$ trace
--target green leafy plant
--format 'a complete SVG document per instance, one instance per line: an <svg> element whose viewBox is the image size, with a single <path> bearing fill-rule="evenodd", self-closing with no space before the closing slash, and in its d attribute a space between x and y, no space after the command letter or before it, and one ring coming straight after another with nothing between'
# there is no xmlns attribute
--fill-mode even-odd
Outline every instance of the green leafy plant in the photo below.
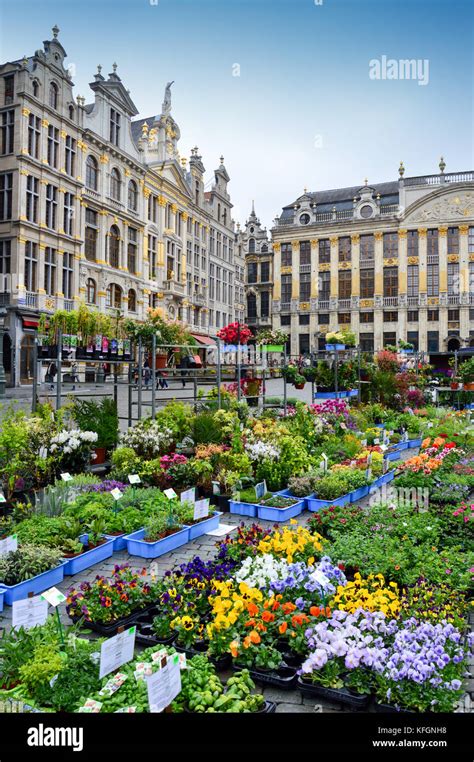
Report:
<svg viewBox="0 0 474 762"><path fill-rule="evenodd" d="M0 557L0 579L2 583L8 586L14 585L30 579L59 565L62 555L61 551L50 548L24 544L20 549L11 552Z"/></svg>
<svg viewBox="0 0 474 762"><path fill-rule="evenodd" d="M116 446L118 439L119 424L117 407L113 399L105 397L98 402L85 399L81 400L75 399L71 413L79 428L85 431L92 431L96 433L98 437L95 447L110 449Z"/></svg>

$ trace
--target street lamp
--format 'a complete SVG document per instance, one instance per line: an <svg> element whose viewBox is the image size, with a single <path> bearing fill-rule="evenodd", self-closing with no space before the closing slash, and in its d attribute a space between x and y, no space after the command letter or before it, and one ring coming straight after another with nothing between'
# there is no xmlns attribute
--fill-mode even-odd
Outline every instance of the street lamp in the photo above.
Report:
<svg viewBox="0 0 474 762"><path fill-rule="evenodd" d="M4 398L5 396L6 379L3 361L3 341L5 326L5 320L7 313L6 308L0 306L0 398Z"/></svg>

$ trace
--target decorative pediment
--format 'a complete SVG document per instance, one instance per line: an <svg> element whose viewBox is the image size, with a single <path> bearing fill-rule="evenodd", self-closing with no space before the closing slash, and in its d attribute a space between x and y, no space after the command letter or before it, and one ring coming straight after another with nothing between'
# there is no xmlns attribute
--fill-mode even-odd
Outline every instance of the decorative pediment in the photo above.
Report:
<svg viewBox="0 0 474 762"><path fill-rule="evenodd" d="M446 221L450 221L459 222L467 218L474 218L474 190L461 189L455 190L444 190L442 191L438 190L429 196L418 200L407 208L404 220L404 225L409 222L424 223Z"/></svg>
<svg viewBox="0 0 474 762"><path fill-rule="evenodd" d="M91 89L97 93L102 93L107 99L115 102L118 108L131 116L136 116L139 112L119 77L115 73L109 74L109 79L107 80L100 76L96 76L95 82L90 83Z"/></svg>

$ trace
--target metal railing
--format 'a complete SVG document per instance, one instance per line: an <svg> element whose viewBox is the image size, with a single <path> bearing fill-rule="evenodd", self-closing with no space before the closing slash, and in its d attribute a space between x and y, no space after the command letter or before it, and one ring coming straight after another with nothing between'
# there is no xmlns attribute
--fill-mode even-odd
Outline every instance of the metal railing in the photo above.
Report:
<svg viewBox="0 0 474 762"><path fill-rule="evenodd" d="M34 292L25 291L25 303L27 307L30 307L37 308L38 304L38 294Z"/></svg>
<svg viewBox="0 0 474 762"><path fill-rule="evenodd" d="M74 310L74 300L72 299L64 299L64 310L68 312L70 312Z"/></svg>

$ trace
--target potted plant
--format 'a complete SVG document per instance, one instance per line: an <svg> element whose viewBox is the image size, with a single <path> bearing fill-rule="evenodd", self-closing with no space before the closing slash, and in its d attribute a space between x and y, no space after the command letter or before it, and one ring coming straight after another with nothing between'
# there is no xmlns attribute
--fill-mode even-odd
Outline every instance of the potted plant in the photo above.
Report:
<svg viewBox="0 0 474 762"><path fill-rule="evenodd" d="M330 351L337 350L344 350L346 345L345 344L344 334L341 332L328 332L325 337L326 343L326 350Z"/></svg>
<svg viewBox="0 0 474 762"><path fill-rule="evenodd" d="M414 345L399 338L398 343L398 351L403 354L413 354L414 350Z"/></svg>
<svg viewBox="0 0 474 762"><path fill-rule="evenodd" d="M283 352L286 343L288 339L288 334L281 330L263 329L258 332L256 336L256 343L262 347L262 351L271 352Z"/></svg>
<svg viewBox="0 0 474 762"><path fill-rule="evenodd" d="M281 372L283 377L286 379L287 383L293 384L296 388L300 389L304 388L307 379L300 371L297 365L291 363L282 368Z"/></svg>
<svg viewBox="0 0 474 762"><path fill-rule="evenodd" d="M224 344L239 345L246 345L253 336L252 332L247 325L236 321L229 324L217 332L217 336Z"/></svg>
<svg viewBox="0 0 474 762"><path fill-rule="evenodd" d="M465 391L474 391L474 355L467 360L463 361L459 364L458 371L460 377L463 383Z"/></svg>
<svg viewBox="0 0 474 762"><path fill-rule="evenodd" d="M294 385L296 389L303 389L305 385L306 381L306 380L305 376L300 373L297 373L294 379Z"/></svg>
<svg viewBox="0 0 474 762"><path fill-rule="evenodd" d="M72 413L74 419L81 429L95 432L97 435L97 441L94 448L96 457L93 464L101 464L105 462L107 451L112 449L117 445L118 439L118 428L119 428L117 407L113 399L105 397L99 402L95 402L91 400L75 400Z"/></svg>

